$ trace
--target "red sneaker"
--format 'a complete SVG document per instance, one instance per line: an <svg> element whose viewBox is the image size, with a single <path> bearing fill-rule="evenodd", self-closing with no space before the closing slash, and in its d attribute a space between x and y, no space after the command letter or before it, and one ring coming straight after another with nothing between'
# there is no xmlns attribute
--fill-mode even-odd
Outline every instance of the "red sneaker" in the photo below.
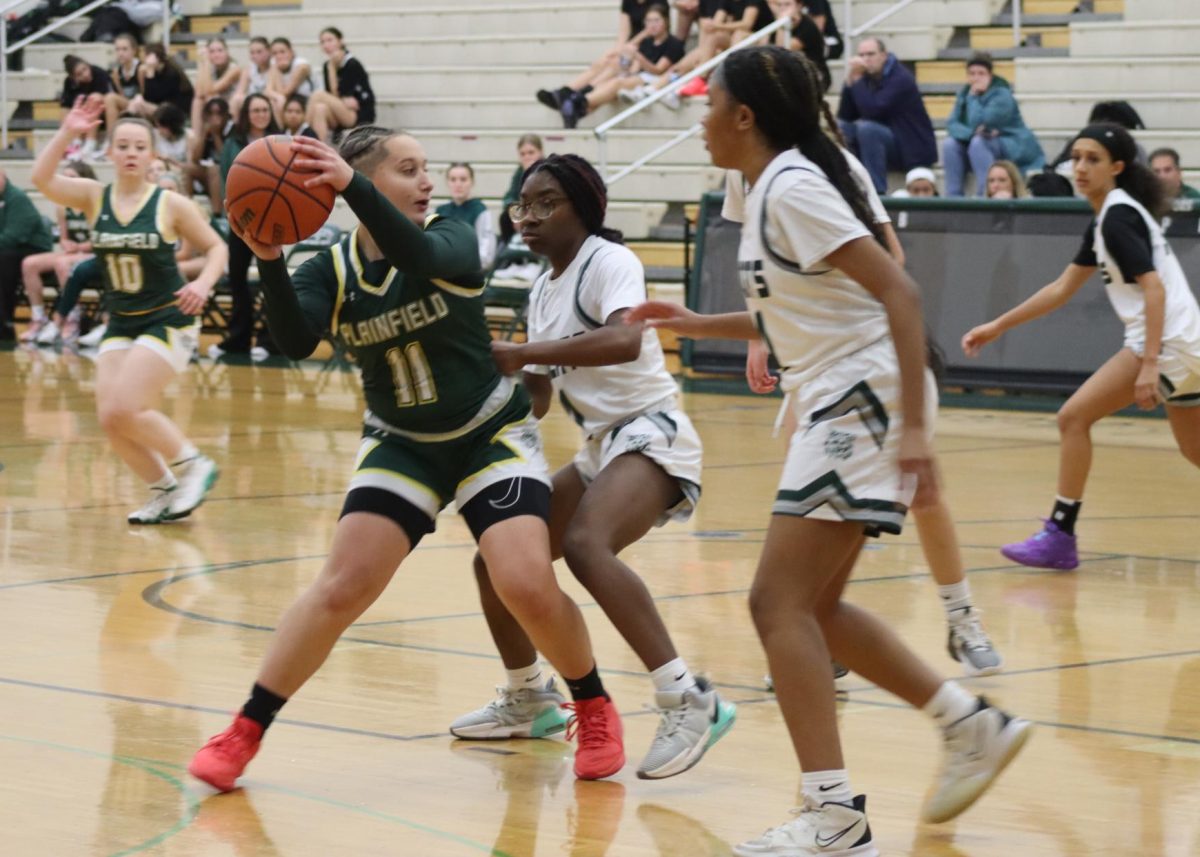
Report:
<svg viewBox="0 0 1200 857"><path fill-rule="evenodd" d="M567 739L571 740L578 735L578 745L575 756L574 770L578 779L595 780L611 776L620 771L625 762L623 743L623 728L617 709L610 699L598 697L565 704L565 708L573 712L567 726Z"/></svg>
<svg viewBox="0 0 1200 857"><path fill-rule="evenodd" d="M702 77L697 77L690 81L679 90L678 95L685 97L702 97L708 95L708 85L706 79Z"/></svg>
<svg viewBox="0 0 1200 857"><path fill-rule="evenodd" d="M213 737L196 753L188 767L189 773L222 792L233 791L238 778L258 751L263 735L263 726L239 713L231 725L223 732Z"/></svg>

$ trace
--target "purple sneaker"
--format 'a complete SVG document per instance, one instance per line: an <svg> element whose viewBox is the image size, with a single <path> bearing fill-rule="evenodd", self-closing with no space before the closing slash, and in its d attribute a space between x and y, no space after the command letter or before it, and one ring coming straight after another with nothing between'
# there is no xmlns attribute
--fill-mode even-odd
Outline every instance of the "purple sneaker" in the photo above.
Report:
<svg viewBox="0 0 1200 857"><path fill-rule="evenodd" d="M1078 560L1075 535L1063 532L1052 520L1044 520L1043 530L1024 541L1003 546L1000 552L1009 560L1030 567L1063 570L1070 570L1078 567Z"/></svg>

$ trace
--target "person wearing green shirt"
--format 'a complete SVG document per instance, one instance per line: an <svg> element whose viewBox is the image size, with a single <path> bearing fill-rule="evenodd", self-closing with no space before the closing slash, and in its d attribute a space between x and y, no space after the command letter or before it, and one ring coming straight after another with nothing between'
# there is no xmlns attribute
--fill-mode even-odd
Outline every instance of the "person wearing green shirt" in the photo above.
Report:
<svg viewBox="0 0 1200 857"><path fill-rule="evenodd" d="M1153 171L1166 191L1166 196L1173 202L1179 199L1200 200L1200 191L1184 183L1179 152L1172 148L1160 148L1150 154L1150 164Z"/></svg>
<svg viewBox="0 0 1200 857"><path fill-rule="evenodd" d="M280 247L242 238L258 258L270 333L282 352L295 360L310 356L327 332L352 354L360 368L366 402L362 442L328 558L316 581L281 618L249 697L231 725L196 752L188 772L221 791L233 790L279 710L320 667L341 635L382 594L402 562L434 527L438 515L452 500L474 536L498 596L571 688L579 740L575 766L581 777L595 779L615 773L624 763L620 719L600 680L583 615L554 579L549 538L550 480L528 392L496 368L484 314L483 283L475 234L464 222L427 216L433 187L424 150L413 136L369 125L350 130L337 150L315 139L293 138L296 168L313 172L308 185L327 184L342 195L361 224L334 247L311 258L290 276Z"/></svg>
<svg viewBox="0 0 1200 857"><path fill-rule="evenodd" d="M53 246L53 238L43 219L26 193L9 181L4 170L0 168L0 341L15 339L15 332L12 326L18 285L22 280L21 263L26 256L49 251Z"/></svg>

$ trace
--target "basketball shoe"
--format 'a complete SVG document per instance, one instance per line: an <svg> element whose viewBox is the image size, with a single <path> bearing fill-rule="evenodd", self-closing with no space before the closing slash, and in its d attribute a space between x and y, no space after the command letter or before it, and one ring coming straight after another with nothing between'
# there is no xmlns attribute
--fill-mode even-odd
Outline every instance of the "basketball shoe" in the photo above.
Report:
<svg viewBox="0 0 1200 857"><path fill-rule="evenodd" d="M225 731L213 737L195 754L188 767L189 773L222 792L232 791L246 767L257 753L262 741L263 727L253 720L239 713Z"/></svg>
<svg viewBox="0 0 1200 857"><path fill-rule="evenodd" d="M872 843L871 833L865 812L865 795L858 795L851 803L832 802L818 803L811 797L805 794L803 806L792 811L797 818L766 831L760 838L742 843L732 850L739 857L867 857L878 857L879 853Z"/></svg>
<svg viewBox="0 0 1200 857"><path fill-rule="evenodd" d="M572 713L567 725L567 740L579 739L574 762L574 772L579 779L590 780L602 779L617 773L624 766L623 727L619 714L611 700L603 696L567 703L564 707Z"/></svg>
<svg viewBox="0 0 1200 857"><path fill-rule="evenodd" d="M947 646L950 656L961 664L964 672L968 676L985 676L1000 672L1003 665L1003 659L996 650L981 622L979 615L975 610L968 610L962 618L956 618L950 623Z"/></svg>
<svg viewBox="0 0 1200 857"><path fill-rule="evenodd" d="M722 700L706 679L697 677L695 687L682 692L660 692L655 695L660 721L655 737L647 754L637 771L637 777L644 779L656 779L669 777L685 772L697 764L708 750L730 730L736 718L736 706Z"/></svg>
<svg viewBox="0 0 1200 857"><path fill-rule="evenodd" d="M944 730L945 756L934 790L928 800L923 814L926 821L933 823L948 821L966 810L984 793L1024 746L1031 734L1032 724L1025 720L1008 715L980 698L976 710Z"/></svg>
<svg viewBox="0 0 1200 857"><path fill-rule="evenodd" d="M1003 546L1000 552L1009 560L1029 567L1062 570L1070 570L1078 567L1077 544L1076 535L1063 532L1052 520L1045 520L1043 530L1024 541Z"/></svg>
<svg viewBox="0 0 1200 857"><path fill-rule="evenodd" d="M171 520L170 511L172 500L177 488L164 489L152 488L150 497L142 507L130 513L127 517L128 523L142 525L163 523Z"/></svg>
<svg viewBox="0 0 1200 857"><path fill-rule="evenodd" d="M542 688L523 688L514 690L504 686L497 686L497 696L483 707L458 718L450 726L450 733L461 739L477 739L542 738L564 731L569 717L562 710L567 701L557 688L552 676Z"/></svg>
<svg viewBox="0 0 1200 857"><path fill-rule="evenodd" d="M171 499L168 517L174 519L185 517L201 504L219 475L215 462L205 455L199 454L179 466L178 485Z"/></svg>

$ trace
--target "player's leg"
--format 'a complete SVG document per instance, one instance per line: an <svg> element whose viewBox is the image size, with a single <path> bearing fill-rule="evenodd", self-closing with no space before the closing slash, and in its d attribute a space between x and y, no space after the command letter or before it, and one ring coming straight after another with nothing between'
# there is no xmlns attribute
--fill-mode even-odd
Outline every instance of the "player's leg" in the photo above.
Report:
<svg viewBox="0 0 1200 857"><path fill-rule="evenodd" d="M1092 426L1101 419L1134 403L1134 384L1141 367L1141 359L1129 349L1122 349L1098 369L1068 400L1059 411L1057 420L1060 434L1060 457L1057 498L1042 531L1022 542L1006 545L1000 550L1006 558L1027 566L1065 570L1078 566L1075 526L1092 461L1093 450L1090 434Z"/></svg>
<svg viewBox="0 0 1200 857"><path fill-rule="evenodd" d="M1166 407L1167 416L1174 436L1180 451L1189 462L1200 468L1200 400L1194 404L1183 406L1168 403Z"/></svg>
<svg viewBox="0 0 1200 857"><path fill-rule="evenodd" d="M54 269L60 254L50 253L38 253L27 256L21 260L20 267L22 279L31 314L31 323L19 339L23 342L36 342L41 331L48 325L49 318L44 305L44 297L43 274Z"/></svg>

